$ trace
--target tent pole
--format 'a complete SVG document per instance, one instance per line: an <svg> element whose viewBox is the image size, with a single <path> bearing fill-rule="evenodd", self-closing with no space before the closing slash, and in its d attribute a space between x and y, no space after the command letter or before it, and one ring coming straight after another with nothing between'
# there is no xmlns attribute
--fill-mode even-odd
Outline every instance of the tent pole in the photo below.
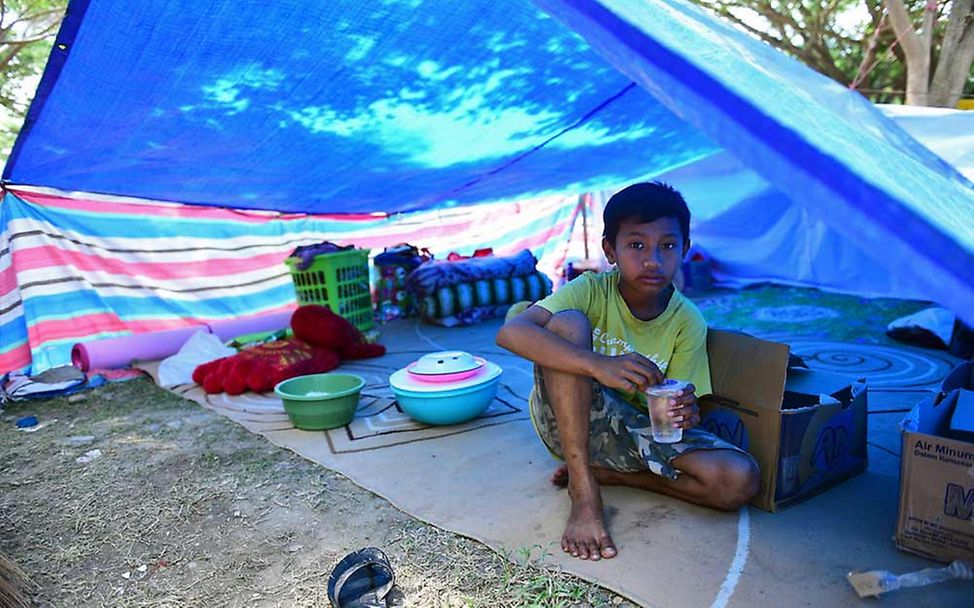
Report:
<svg viewBox="0 0 974 608"><path fill-rule="evenodd" d="M579 204L581 208L584 249L585 259L589 260L589 243L588 238L587 215L587 209L589 194L585 193L580 196Z"/></svg>

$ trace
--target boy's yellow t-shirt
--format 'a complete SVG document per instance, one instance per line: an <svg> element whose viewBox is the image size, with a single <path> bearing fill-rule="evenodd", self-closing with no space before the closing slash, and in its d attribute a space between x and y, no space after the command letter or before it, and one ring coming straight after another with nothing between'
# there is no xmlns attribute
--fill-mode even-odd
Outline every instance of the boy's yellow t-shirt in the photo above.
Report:
<svg viewBox="0 0 974 608"><path fill-rule="evenodd" d="M604 355L613 356L635 351L652 360L666 377L690 381L695 385L698 397L712 392L706 341L707 331L706 321L696 305L675 289L667 307L658 317L648 321L639 320L633 315L618 289L620 273L615 269L607 272L585 272L536 304L554 314L567 310L576 310L585 313L591 323L593 350ZM639 408L646 409L645 395L640 392L622 395Z"/></svg>

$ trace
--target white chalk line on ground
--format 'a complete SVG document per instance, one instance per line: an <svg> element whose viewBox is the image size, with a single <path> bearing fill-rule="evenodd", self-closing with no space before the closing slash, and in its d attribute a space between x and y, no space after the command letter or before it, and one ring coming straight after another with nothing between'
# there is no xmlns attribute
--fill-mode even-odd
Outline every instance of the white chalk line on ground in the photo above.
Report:
<svg viewBox="0 0 974 608"><path fill-rule="evenodd" d="M740 509L738 527L738 537L735 555L728 572L714 601L710 608L725 608L733 594L746 563L749 549L749 508L745 506Z"/></svg>
<svg viewBox="0 0 974 608"><path fill-rule="evenodd" d="M414 329L417 336L430 345L434 348L441 351L446 349L431 339L421 332L420 327L420 323L418 319L414 325Z"/></svg>

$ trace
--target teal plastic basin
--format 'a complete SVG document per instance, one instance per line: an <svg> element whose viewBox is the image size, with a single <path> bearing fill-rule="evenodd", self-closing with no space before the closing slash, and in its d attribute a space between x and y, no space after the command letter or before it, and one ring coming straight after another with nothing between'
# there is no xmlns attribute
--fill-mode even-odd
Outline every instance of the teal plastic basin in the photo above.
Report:
<svg viewBox="0 0 974 608"><path fill-rule="evenodd" d="M360 397L361 390L364 385L364 379L357 375L345 373L322 373L295 377L284 381L275 386L275 394L281 398L286 412L296 428L304 430L322 430L340 427L347 424L353 419Z"/></svg>
<svg viewBox="0 0 974 608"><path fill-rule="evenodd" d="M475 418L484 412L494 399L499 385L500 375L485 383L465 388L431 392L418 392L392 387L400 406L406 414L417 421L432 425L449 425L462 423Z"/></svg>

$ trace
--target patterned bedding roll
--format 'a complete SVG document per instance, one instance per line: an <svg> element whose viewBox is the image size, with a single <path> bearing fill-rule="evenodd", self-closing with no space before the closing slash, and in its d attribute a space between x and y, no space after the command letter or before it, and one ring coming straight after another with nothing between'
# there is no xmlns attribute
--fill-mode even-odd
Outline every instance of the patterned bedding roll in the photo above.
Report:
<svg viewBox="0 0 974 608"><path fill-rule="evenodd" d="M550 294L552 285L550 279L538 270L526 275L487 279L444 286L420 300L420 313L425 320L445 326L470 325L491 317L502 316L512 303L524 300L535 301Z"/></svg>
<svg viewBox="0 0 974 608"><path fill-rule="evenodd" d="M472 284L484 280L529 275L536 270L536 258L526 249L514 255L500 257L490 256L457 261L434 261L426 262L410 273L406 279L406 287L418 300L434 294L438 289L464 283Z"/></svg>

